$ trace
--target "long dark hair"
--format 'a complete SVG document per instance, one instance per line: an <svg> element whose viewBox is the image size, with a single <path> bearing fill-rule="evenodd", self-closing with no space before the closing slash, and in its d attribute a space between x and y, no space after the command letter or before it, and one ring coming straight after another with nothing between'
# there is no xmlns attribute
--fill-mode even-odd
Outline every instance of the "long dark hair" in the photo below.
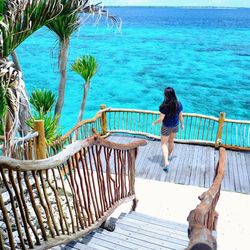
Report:
<svg viewBox="0 0 250 250"><path fill-rule="evenodd" d="M170 87L166 87L164 91L164 100L161 105L160 108L168 111L168 116L172 116L176 114L178 109L178 102L174 89Z"/></svg>

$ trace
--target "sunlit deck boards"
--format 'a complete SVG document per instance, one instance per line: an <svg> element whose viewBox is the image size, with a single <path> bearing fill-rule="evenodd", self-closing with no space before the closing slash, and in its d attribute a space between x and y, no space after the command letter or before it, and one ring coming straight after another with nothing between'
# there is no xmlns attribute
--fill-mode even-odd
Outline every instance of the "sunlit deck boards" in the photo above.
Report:
<svg viewBox="0 0 250 250"><path fill-rule="evenodd" d="M148 145L140 148L136 163L136 176L140 178L151 179L188 185L203 187L209 187L212 183L215 169L218 159L218 150L216 150L212 147L195 145L181 144L175 144L175 149L170 164L168 174L162 170L163 164L160 141L156 141L148 140ZM227 150L227 159L224 179L222 185L223 190L233 191L237 192L250 194L250 152L239 152ZM117 136L112 136L107 139L121 143L126 143L138 139L133 137Z"/></svg>

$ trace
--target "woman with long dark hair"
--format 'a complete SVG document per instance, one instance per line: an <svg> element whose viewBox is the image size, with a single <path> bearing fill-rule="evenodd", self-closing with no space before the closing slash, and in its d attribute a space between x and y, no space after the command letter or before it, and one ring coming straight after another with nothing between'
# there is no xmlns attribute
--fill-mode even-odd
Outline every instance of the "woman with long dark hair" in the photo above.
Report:
<svg viewBox="0 0 250 250"><path fill-rule="evenodd" d="M163 169L168 172L169 160L174 148L174 139L178 131L179 125L179 120L181 124L181 129L184 129L183 118L182 112L183 108L182 104L177 99L174 89L170 87L166 87L164 91L164 100L160 106L159 108L160 114L160 118L153 122L153 126L159 123L162 123L161 130L161 143L164 161L165 164Z"/></svg>

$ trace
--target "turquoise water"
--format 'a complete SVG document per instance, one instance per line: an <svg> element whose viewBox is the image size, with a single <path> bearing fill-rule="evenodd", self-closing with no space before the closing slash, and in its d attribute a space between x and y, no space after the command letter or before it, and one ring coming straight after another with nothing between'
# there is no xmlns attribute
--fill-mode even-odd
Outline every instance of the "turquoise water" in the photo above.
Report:
<svg viewBox="0 0 250 250"><path fill-rule="evenodd" d="M227 112L227 118L250 119L250 9L232 9L228 10L206 9L143 8L110 8L111 13L122 18L123 22L121 33L117 32L116 28L107 26L104 20L98 27L92 25L90 19L71 40L69 60L69 65L79 56L89 54L95 56L99 65L98 71L92 82L88 97L85 118L92 117L99 108L100 104L105 103L108 107L156 110L163 99L163 91L166 86L171 86L175 88L179 99L183 104L185 112L197 113L218 116L221 111ZM57 67L57 48L56 37L46 29L41 29L21 45L17 50L24 73L27 88L29 93L35 88L48 88L57 93L59 78ZM65 104L61 121L61 125L66 131L76 123L82 95L83 80L77 75L71 71L69 67Z"/></svg>

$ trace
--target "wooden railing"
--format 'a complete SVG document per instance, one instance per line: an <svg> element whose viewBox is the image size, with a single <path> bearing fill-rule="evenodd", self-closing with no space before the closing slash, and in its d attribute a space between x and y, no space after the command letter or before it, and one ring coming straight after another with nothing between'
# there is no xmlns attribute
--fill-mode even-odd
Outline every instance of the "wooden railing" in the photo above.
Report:
<svg viewBox="0 0 250 250"><path fill-rule="evenodd" d="M38 131L30 133L23 137L19 137L14 139L13 143L8 151L9 152L8 155L13 158L20 159L20 160L35 159L35 145L34 147L35 141L35 137L36 139L39 135ZM1 148L0 149L1 151L0 156L2 156L6 155L5 139L3 135L0 139L2 142Z"/></svg>
<svg viewBox="0 0 250 250"><path fill-rule="evenodd" d="M195 209L191 211L187 219L189 223L188 235L190 240L187 250L205 249L210 250L217 250L217 243L213 233L216 229L218 214L215 210L215 208L220 196L221 185L224 175L226 157L226 153L224 148L220 148L219 153L219 160L217 165L215 177L212 185L209 190L203 193L199 198L201 202Z"/></svg>
<svg viewBox="0 0 250 250"><path fill-rule="evenodd" d="M50 145L48 145L47 150L47 156L51 156L62 150L64 147L76 141L77 140L83 140L93 135L93 128L98 134L103 135L102 113L106 111L107 110L100 110L94 117L90 119L84 120L78 123L64 135L63 136L59 138Z"/></svg>
<svg viewBox="0 0 250 250"><path fill-rule="evenodd" d="M223 146L227 148L245 150L250 150L250 121L240 121L228 119L225 118L225 113L221 113L219 118L202 115L198 114L184 113L184 131L180 129L177 135L176 141L186 143L210 145L216 147ZM103 114L107 121L107 133L124 133L140 135L160 139L160 126L152 126L152 122L156 120L159 116L159 112L141 110L121 109L107 109Z"/></svg>
<svg viewBox="0 0 250 250"><path fill-rule="evenodd" d="M53 246L71 241L84 235L101 225L120 203L132 200L136 206L135 193L135 161L138 147L147 144L142 140L126 144L113 143L96 136L85 140L74 142L61 152L53 157L41 160L23 161L5 157L0 157L0 173L7 191L0 194L0 205L2 221L0 228L0 249L24 249L36 247L36 249L47 249Z"/></svg>

